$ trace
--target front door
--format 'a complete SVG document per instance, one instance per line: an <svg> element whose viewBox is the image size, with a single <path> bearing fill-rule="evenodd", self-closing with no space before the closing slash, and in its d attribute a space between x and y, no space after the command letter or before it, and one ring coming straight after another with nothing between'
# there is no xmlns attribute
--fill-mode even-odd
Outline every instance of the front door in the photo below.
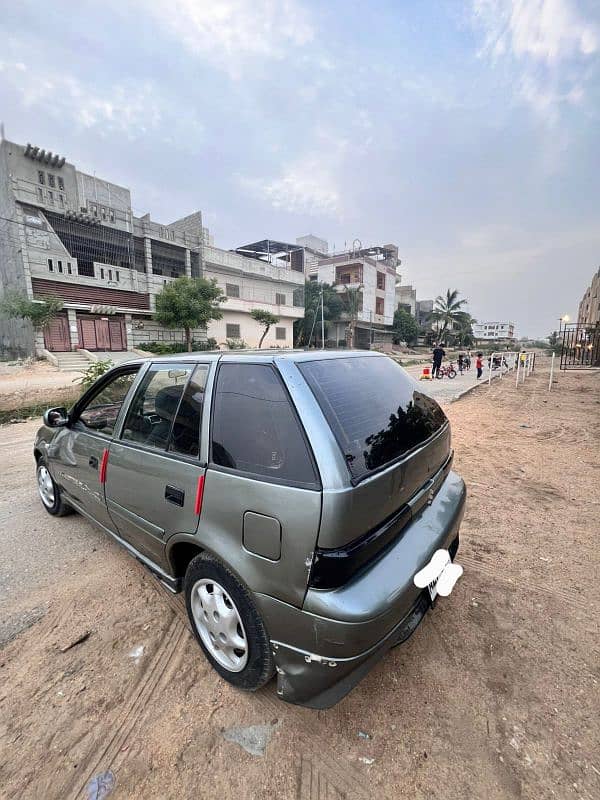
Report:
<svg viewBox="0 0 600 800"><path fill-rule="evenodd" d="M66 500L72 499L74 504L106 528L115 530L106 508L102 470L103 460L106 456L120 410L139 369L137 365L122 368L95 387L79 401L74 408L72 424L67 428L62 429L49 453L51 471L55 479L64 491Z"/></svg>
<svg viewBox="0 0 600 800"><path fill-rule="evenodd" d="M78 315L77 319L78 325L80 346L84 349L92 351L124 351L127 346L125 327L123 318L118 316L97 317L88 315Z"/></svg>
<svg viewBox="0 0 600 800"><path fill-rule="evenodd" d="M197 502L200 478L204 477L205 467L199 460L200 429L208 364L163 363L152 365L144 375L132 400L123 424L120 438L111 444L106 475L106 498L109 511L120 536L141 553L162 567L166 567L165 540L174 533L195 533L198 522Z"/></svg>
<svg viewBox="0 0 600 800"><path fill-rule="evenodd" d="M44 330L44 338L45 348L52 352L66 352L71 350L71 342L68 321L66 313L60 313L48 323Z"/></svg>

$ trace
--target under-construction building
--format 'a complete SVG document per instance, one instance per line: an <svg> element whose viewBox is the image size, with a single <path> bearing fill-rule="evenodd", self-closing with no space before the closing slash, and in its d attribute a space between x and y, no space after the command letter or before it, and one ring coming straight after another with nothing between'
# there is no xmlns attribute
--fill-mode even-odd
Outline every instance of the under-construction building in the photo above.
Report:
<svg viewBox="0 0 600 800"><path fill-rule="evenodd" d="M156 223L148 214L138 217L133 213L129 189L78 170L63 157L29 144L25 146L5 140L0 143L0 294L13 287L35 300L58 296L63 302L63 309L37 338L28 322L16 320L0 320L0 352L16 357L42 351L61 352L79 349L91 351L119 351L136 349L154 341L183 341L183 330L162 328L153 318L156 294L171 280L183 276L215 278L228 299L223 305L223 319L193 333L196 340L214 337L221 346L227 339L244 340L249 347L257 344L262 330L249 314L256 307L272 311L280 320L265 339L265 345L293 346L293 319L303 316L303 265L276 252L265 259L254 253L229 251L214 247L199 211L167 224Z"/></svg>

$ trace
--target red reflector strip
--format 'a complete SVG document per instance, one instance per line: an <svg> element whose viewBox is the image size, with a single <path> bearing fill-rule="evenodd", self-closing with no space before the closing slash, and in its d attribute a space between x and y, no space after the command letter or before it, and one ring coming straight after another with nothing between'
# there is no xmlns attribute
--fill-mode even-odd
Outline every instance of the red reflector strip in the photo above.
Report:
<svg viewBox="0 0 600 800"><path fill-rule="evenodd" d="M99 471L99 480L102 485L106 482L106 476L108 459L109 453L108 449L105 448L102 455Z"/></svg>
<svg viewBox="0 0 600 800"><path fill-rule="evenodd" d="M195 501L194 512L197 516L201 513L203 497L205 476L203 475L199 475L197 483L197 489Z"/></svg>

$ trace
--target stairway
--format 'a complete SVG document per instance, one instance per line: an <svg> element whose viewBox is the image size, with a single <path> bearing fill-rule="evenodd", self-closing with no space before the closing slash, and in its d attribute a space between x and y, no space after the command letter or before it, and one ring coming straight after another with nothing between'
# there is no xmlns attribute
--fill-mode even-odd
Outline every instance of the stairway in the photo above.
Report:
<svg viewBox="0 0 600 800"><path fill-rule="evenodd" d="M56 358L58 362L58 368L62 371L73 371L71 372L84 371L89 366L90 362L83 354L78 351L73 351L69 352L54 352L53 354Z"/></svg>

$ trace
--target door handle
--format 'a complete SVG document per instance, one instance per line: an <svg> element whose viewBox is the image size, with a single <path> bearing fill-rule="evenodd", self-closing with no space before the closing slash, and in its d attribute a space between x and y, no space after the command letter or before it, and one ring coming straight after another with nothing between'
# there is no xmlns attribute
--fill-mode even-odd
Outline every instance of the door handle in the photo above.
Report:
<svg viewBox="0 0 600 800"><path fill-rule="evenodd" d="M183 507L185 498L185 492L173 486L167 485L165 488L165 492L164 496L167 501L178 506Z"/></svg>
<svg viewBox="0 0 600 800"><path fill-rule="evenodd" d="M98 458L95 456L90 456L89 461L89 466L93 468L93 469L97 469L98 467Z"/></svg>

